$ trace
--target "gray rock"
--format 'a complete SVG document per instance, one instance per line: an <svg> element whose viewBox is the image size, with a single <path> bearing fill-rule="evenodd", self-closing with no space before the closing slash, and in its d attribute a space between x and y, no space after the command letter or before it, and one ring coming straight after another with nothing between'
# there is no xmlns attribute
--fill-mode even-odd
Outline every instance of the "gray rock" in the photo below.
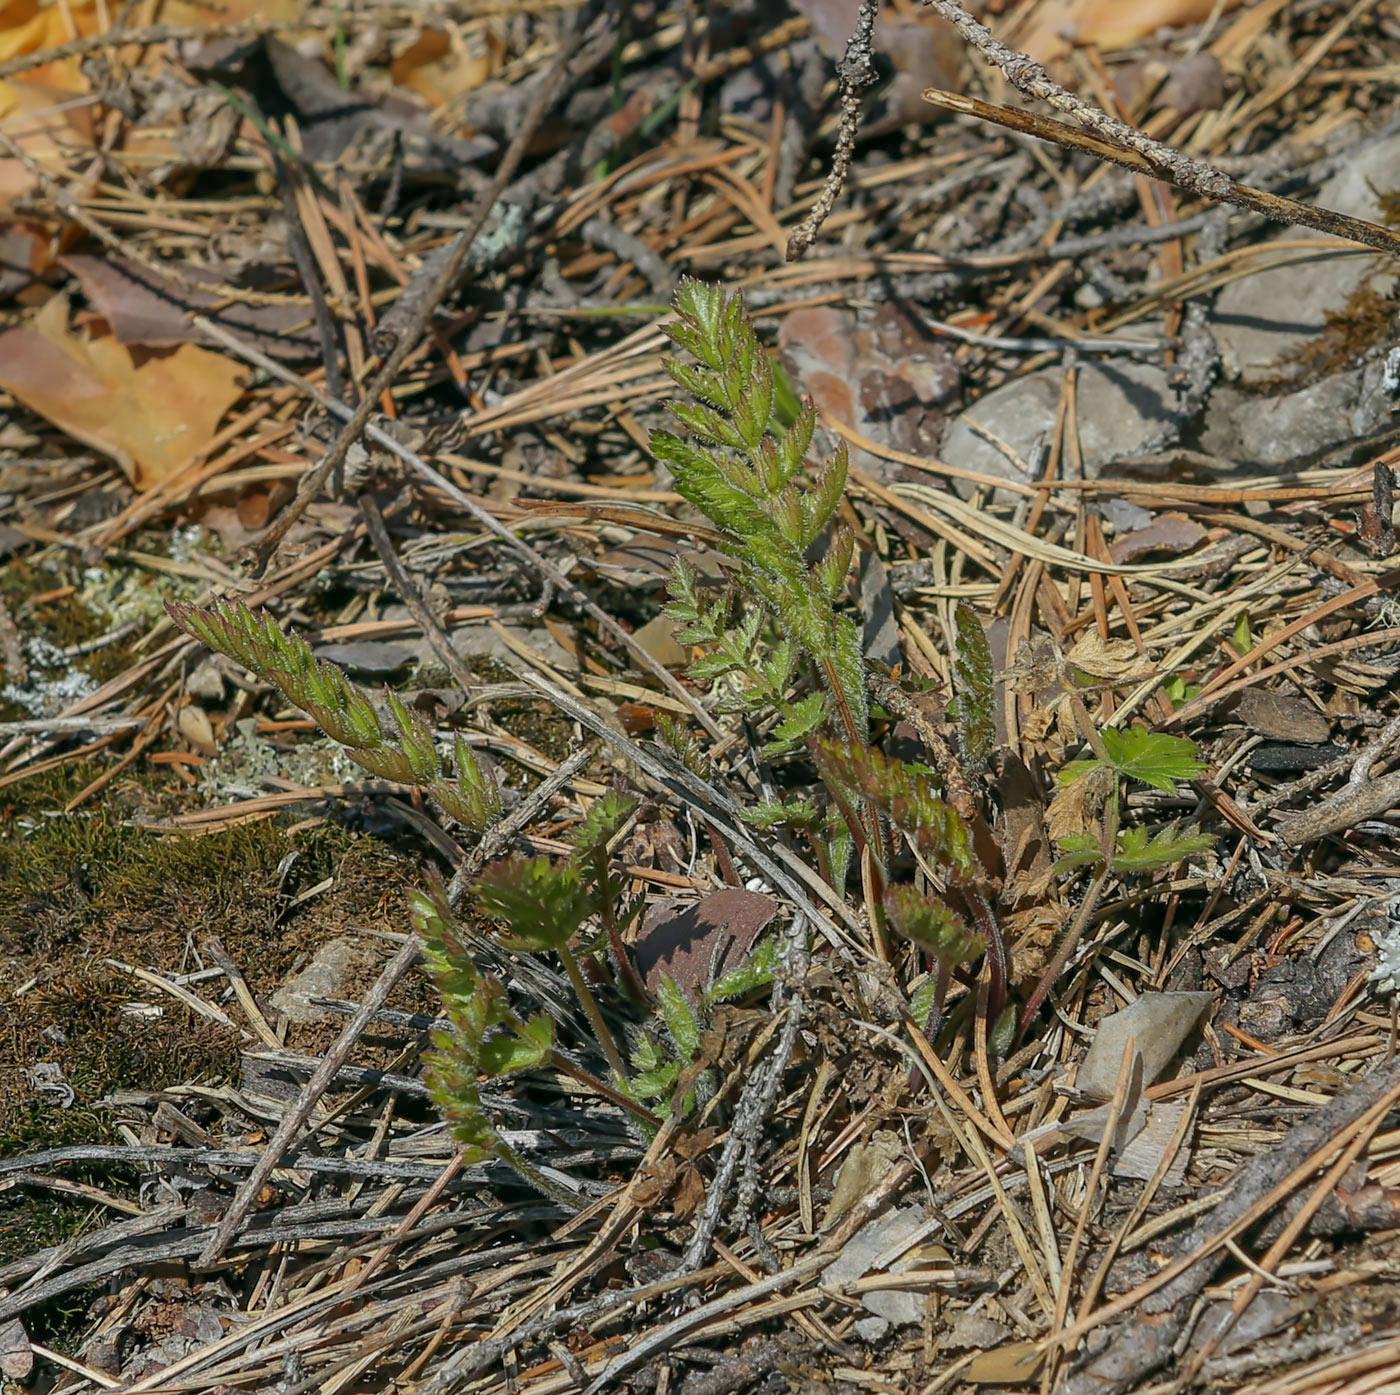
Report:
<svg viewBox="0 0 1400 1395"><path fill-rule="evenodd" d="M375 677L392 674L417 659L416 649L410 645L383 641L360 641L348 643L328 643L314 646L313 651L316 657L331 663L353 674Z"/></svg>
<svg viewBox="0 0 1400 1395"><path fill-rule="evenodd" d="M823 1273L822 1283L833 1286L863 1277L881 1256L915 1235L922 1228L922 1217L915 1206L903 1206L876 1217L857 1232ZM862 1293L859 1300L872 1317L860 1320L868 1325L862 1335L867 1340L877 1340L890 1325L911 1325L921 1321L925 1306L924 1298L918 1292L893 1289ZM906 1255L888 1266L887 1273L898 1274L917 1267L917 1260Z"/></svg>
<svg viewBox="0 0 1400 1395"><path fill-rule="evenodd" d="M1137 451L1151 431L1173 421L1175 397L1164 370L1155 364L1126 360L1106 362L1085 362L1079 368L1077 404L1079 437L1086 473L1096 475L1112 458ZM949 464L1025 483L1027 474L969 423L976 422L1011 447L1023 466L1029 466L1039 442L1052 439L1064 371L1056 366L1013 380L983 396L949 424L943 436L941 457ZM965 497L973 491L968 483L954 480L954 485Z"/></svg>
<svg viewBox="0 0 1400 1395"><path fill-rule="evenodd" d="M1343 442L1361 439L1382 428L1390 418L1394 402L1383 386L1384 364L1377 360L1361 368L1339 373L1290 393L1277 396L1259 396L1229 385L1218 385L1212 393L1202 425L1199 447L1208 453L1249 466L1266 469L1306 463Z"/></svg>
<svg viewBox="0 0 1400 1395"><path fill-rule="evenodd" d="M355 939L342 937L327 942L316 953L309 964L289 979L271 995L271 1004L293 1022L302 1023L317 1021L329 1015L329 1010L312 1004L311 997L342 998L349 972L362 950Z"/></svg>
<svg viewBox="0 0 1400 1395"><path fill-rule="evenodd" d="M1340 239L1333 239L1338 250L1317 249L1304 261L1254 272L1227 283L1217 298L1211 324L1225 361L1225 371L1250 384L1298 374L1300 366L1281 363L1280 358L1300 348L1326 324L1326 313L1342 311L1353 294L1365 284L1385 295L1396 280L1388 260L1374 251ZM1346 169L1322 185L1314 201L1320 207L1383 224L1379 194L1393 188L1400 157L1400 135L1359 150ZM1324 236L1301 226L1282 233L1273 241L1278 248Z"/></svg>

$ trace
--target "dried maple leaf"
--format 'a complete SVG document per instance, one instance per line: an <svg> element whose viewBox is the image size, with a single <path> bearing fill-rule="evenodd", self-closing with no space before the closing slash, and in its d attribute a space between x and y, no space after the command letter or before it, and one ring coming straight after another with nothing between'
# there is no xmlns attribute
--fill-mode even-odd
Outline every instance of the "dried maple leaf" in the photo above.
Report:
<svg viewBox="0 0 1400 1395"><path fill-rule="evenodd" d="M69 326L67 298L55 295L27 326L0 335L0 386L75 439L113 458L138 490L146 490L177 472L212 441L222 417L242 395L242 367L228 358L193 345L182 345L170 350L133 350L119 344L104 321L93 320L77 330Z"/></svg>

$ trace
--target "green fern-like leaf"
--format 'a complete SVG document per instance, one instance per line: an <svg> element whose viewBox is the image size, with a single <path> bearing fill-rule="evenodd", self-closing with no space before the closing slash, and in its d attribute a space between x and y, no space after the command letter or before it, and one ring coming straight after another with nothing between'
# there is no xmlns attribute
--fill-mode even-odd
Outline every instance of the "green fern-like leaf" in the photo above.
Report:
<svg viewBox="0 0 1400 1395"><path fill-rule="evenodd" d="M583 856L593 856L605 850L608 844L622 829L637 807L637 799L616 790L608 790L601 798L594 800L588 811L573 831L569 841Z"/></svg>
<svg viewBox="0 0 1400 1395"><path fill-rule="evenodd" d="M545 856L527 857L515 855L487 866L473 885L473 891L484 912L507 922L512 947L535 950L565 946L596 908L594 894L585 883L583 870L577 861L555 863Z"/></svg>
<svg viewBox="0 0 1400 1395"><path fill-rule="evenodd" d="M831 741L818 741L815 752L817 763L824 780L840 793L865 800L909 836L926 856L967 878L974 877L977 867L970 830L954 809L941 798L929 776L874 749Z"/></svg>
<svg viewBox="0 0 1400 1395"><path fill-rule="evenodd" d="M673 379L693 400L672 405L673 416L690 432L690 441L666 430L652 434L652 452L670 467L677 491L721 529L727 550L740 564L740 590L770 615L787 641L765 661L755 645L756 631L720 634L721 613L700 601L693 574L676 569L668 613L686 626L679 638L711 650L691 669L691 677L712 684L739 674L744 686L727 700L730 708L752 713L765 705L778 708L785 724L779 743L792 743L808 731L809 710L793 711L784 700L797 657L812 659L835 700L828 719L840 716L844 733L865 741L868 722L859 634L847 617L837 617L832 608L849 572L854 543L848 530L838 530L819 561L809 566L806 554L830 523L844 491L847 468L845 445L809 479L804 465L817 418L809 403L799 408L786 429L774 435L781 384L738 298L688 279L676 293L677 318L665 332L696 361L666 365Z"/></svg>
<svg viewBox="0 0 1400 1395"><path fill-rule="evenodd" d="M1113 860L1113 869L1121 873L1154 871L1166 868L1209 849L1216 842L1212 836L1204 834L1177 834L1178 824L1172 823L1149 839L1148 829L1136 827L1124 830L1119 834L1118 845Z"/></svg>
<svg viewBox="0 0 1400 1395"><path fill-rule="evenodd" d="M743 807L740 812L746 823L758 828L769 828L785 825L798 828L814 826L820 822L821 817L814 801L801 795L787 798L764 801Z"/></svg>
<svg viewBox="0 0 1400 1395"><path fill-rule="evenodd" d="M497 1035L484 1042L478 1054L478 1065L483 1074L491 1078L498 1078L519 1071L538 1068L548 1063L553 1055L554 1035L554 1023L546 1014L538 1014L516 1027L510 1034Z"/></svg>
<svg viewBox="0 0 1400 1395"><path fill-rule="evenodd" d="M791 749L822 724L827 714L827 699L824 693L814 692L787 707L784 717L774 729L772 740L765 749L768 754L775 754Z"/></svg>
<svg viewBox="0 0 1400 1395"><path fill-rule="evenodd" d="M977 775L984 769L996 746L994 667L985 629L972 608L961 602L956 608L957 656L953 669L955 695L948 705L947 714L955 726L959 751L965 768L970 775Z"/></svg>
<svg viewBox="0 0 1400 1395"><path fill-rule="evenodd" d="M945 964L950 966L974 960L986 948L982 937L968 928L964 919L936 897L925 895L912 886L902 885L888 888L884 900L890 926L900 935L917 943Z"/></svg>
<svg viewBox="0 0 1400 1395"><path fill-rule="evenodd" d="M392 691L384 696L393 724L384 722L366 693L351 683L335 665L316 659L308 645L297 636L283 633L269 615L252 612L239 601L225 600L203 609L182 603L166 603L169 616L178 627L277 686L288 700L309 714L326 735L343 746L349 757L379 779L420 786L452 817L481 832L499 817L499 791L458 740L458 778L448 780L431 730L417 713L410 711Z"/></svg>
<svg viewBox="0 0 1400 1395"><path fill-rule="evenodd" d="M936 976L930 975L923 980L911 996L909 1002L910 1017L922 1028L931 1019L938 1005L939 983Z"/></svg>
<svg viewBox="0 0 1400 1395"><path fill-rule="evenodd" d="M720 976L705 994L706 1001L712 1003L728 998L742 997L770 984L776 971L778 959L778 941L773 935L766 935L754 948L740 965Z"/></svg>
<svg viewBox="0 0 1400 1395"><path fill-rule="evenodd" d="M455 737L454 754L457 776L456 782L440 781L433 788L434 796L449 814L467 827L477 832L484 832L500 818L501 800L498 785L482 769L470 747L459 734Z"/></svg>
<svg viewBox="0 0 1400 1395"><path fill-rule="evenodd" d="M1090 832L1063 836L1057 841L1063 855L1055 861L1055 871L1062 874L1084 866L1100 863L1103 859L1103 844L1100 838Z"/></svg>
<svg viewBox="0 0 1400 1395"><path fill-rule="evenodd" d="M702 780L709 780L711 762L693 731L681 725L679 721L664 713L659 713L656 720L656 736L658 743L670 751L685 769Z"/></svg>
<svg viewBox="0 0 1400 1395"><path fill-rule="evenodd" d="M660 979L657 994L658 1003L663 1020L684 1061L688 1063L693 1060L698 1050L701 1032L701 1023L689 1001L674 979L669 975L663 974Z"/></svg>

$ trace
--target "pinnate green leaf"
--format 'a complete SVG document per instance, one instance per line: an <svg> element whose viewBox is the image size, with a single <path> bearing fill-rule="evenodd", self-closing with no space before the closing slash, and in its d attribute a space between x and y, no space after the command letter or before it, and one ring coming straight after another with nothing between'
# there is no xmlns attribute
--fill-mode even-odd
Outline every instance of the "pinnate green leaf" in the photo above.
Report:
<svg viewBox="0 0 1400 1395"><path fill-rule="evenodd" d="M609 789L602 797L595 799L582 819L573 831L569 841L581 853L587 856L595 855L606 849L607 845L621 830L636 808L639 800L618 790Z"/></svg>
<svg viewBox="0 0 1400 1395"><path fill-rule="evenodd" d="M553 1053L554 1023L546 1014L541 1013L513 1027L511 1033L494 1035L482 1045L478 1058L479 1068L484 1075L494 1078L527 1069L536 1069L548 1063Z"/></svg>
<svg viewBox="0 0 1400 1395"><path fill-rule="evenodd" d="M1172 794L1177 793L1177 783L1195 778L1207 767L1199 760L1196 745L1189 739L1151 731L1143 725L1135 725L1125 730L1106 726L1102 732L1103 741L1116 771L1120 774Z"/></svg>
<svg viewBox="0 0 1400 1395"><path fill-rule="evenodd" d="M692 1060L698 1050L702 1026L694 1009L673 977L663 973L658 984L657 998L662 1018L683 1059L688 1062Z"/></svg>
<svg viewBox="0 0 1400 1395"><path fill-rule="evenodd" d="M994 672L990 648L984 627L972 608L961 602L956 608L957 654L953 669L955 695L948 705L947 714L955 727L959 752L969 775L978 775L985 767L996 745Z"/></svg>
<svg viewBox="0 0 1400 1395"><path fill-rule="evenodd" d="M1139 827L1129 828L1120 833L1112 869L1121 873L1154 871L1170 866L1209 849L1216 840L1209 834L1178 834L1178 824L1171 823L1149 839L1149 830Z"/></svg>
<svg viewBox="0 0 1400 1395"><path fill-rule="evenodd" d="M720 976L705 994L706 1002L715 1002L727 998L744 996L771 983L777 966L778 942L774 936L768 934L760 941L742 963Z"/></svg>
<svg viewBox="0 0 1400 1395"><path fill-rule="evenodd" d="M983 938L968 927L964 919L938 898L922 893L911 885L898 885L886 890L884 902L890 926L902 936L915 942L945 964L950 966L974 960L985 948Z"/></svg>
<svg viewBox="0 0 1400 1395"><path fill-rule="evenodd" d="M1081 833L1061 837L1057 841L1063 855L1055 862L1055 871L1061 873L1101 862L1103 858L1103 842L1097 835L1090 833Z"/></svg>
<svg viewBox="0 0 1400 1395"><path fill-rule="evenodd" d="M977 865L970 831L956 811L940 797L928 775L874 749L855 744L824 740L817 743L815 753L819 771L830 786L849 797L864 799L910 837L925 855L967 878L975 874Z"/></svg>
<svg viewBox="0 0 1400 1395"><path fill-rule="evenodd" d="M577 861L555 863L545 856L526 857L515 855L487 866L472 887L482 910L506 922L516 947L531 949L555 948L568 942L596 908L594 895L584 882L582 869Z"/></svg>

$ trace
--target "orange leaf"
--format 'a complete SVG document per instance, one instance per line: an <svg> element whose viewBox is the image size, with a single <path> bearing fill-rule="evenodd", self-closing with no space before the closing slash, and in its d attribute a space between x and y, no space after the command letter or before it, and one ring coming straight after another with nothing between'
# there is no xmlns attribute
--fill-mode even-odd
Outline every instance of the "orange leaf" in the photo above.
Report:
<svg viewBox="0 0 1400 1395"><path fill-rule="evenodd" d="M1214 0L1137 0L1129 5L1120 0L1044 0L1034 11L1027 30L1017 36L1017 43L1026 53L1044 63L1063 56L1073 45L1095 44L1104 51L1119 49L1153 34L1160 28L1178 27L1196 23L1211 14Z"/></svg>
<svg viewBox="0 0 1400 1395"><path fill-rule="evenodd" d="M504 44L490 27L461 34L456 46L444 31L424 27L409 48L395 58L390 69L393 82L414 90L434 110L478 87L494 73L504 55Z"/></svg>
<svg viewBox="0 0 1400 1395"><path fill-rule="evenodd" d="M69 328L67 298L55 295L28 326L0 335L0 386L77 440L113 458L138 490L146 490L183 468L214 436L221 418L242 394L242 367L221 355L187 343L170 350L128 349L117 342L103 321L93 320L76 333Z"/></svg>

